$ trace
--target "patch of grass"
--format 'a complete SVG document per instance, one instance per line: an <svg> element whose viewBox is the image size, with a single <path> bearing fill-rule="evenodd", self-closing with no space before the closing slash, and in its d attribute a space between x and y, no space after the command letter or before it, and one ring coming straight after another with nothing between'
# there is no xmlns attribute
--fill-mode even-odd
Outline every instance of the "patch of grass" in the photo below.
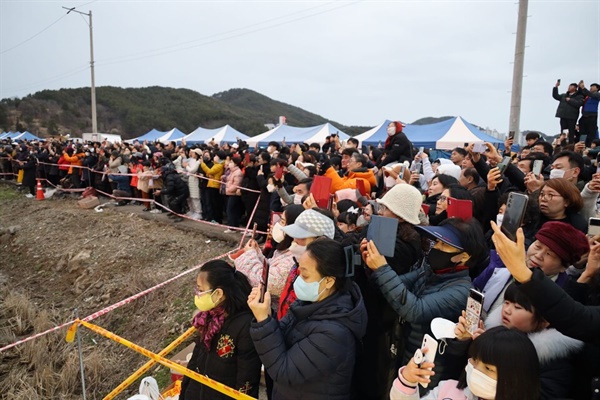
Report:
<svg viewBox="0 0 600 400"><path fill-rule="evenodd" d="M12 186L0 185L0 201L5 201L17 199L19 197L19 193Z"/></svg>

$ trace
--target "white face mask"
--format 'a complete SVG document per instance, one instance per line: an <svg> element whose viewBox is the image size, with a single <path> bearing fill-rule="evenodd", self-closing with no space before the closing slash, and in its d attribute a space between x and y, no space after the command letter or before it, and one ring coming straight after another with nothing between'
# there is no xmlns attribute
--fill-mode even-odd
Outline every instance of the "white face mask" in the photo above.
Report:
<svg viewBox="0 0 600 400"><path fill-rule="evenodd" d="M388 126L387 129L387 133L389 136L393 136L396 132L396 127L394 126Z"/></svg>
<svg viewBox="0 0 600 400"><path fill-rule="evenodd" d="M386 188L390 188L396 185L396 179L391 176L388 176L384 178L384 183Z"/></svg>
<svg viewBox="0 0 600 400"><path fill-rule="evenodd" d="M220 162L220 158L218 156L214 156L213 160L215 163L219 163Z"/></svg>
<svg viewBox="0 0 600 400"><path fill-rule="evenodd" d="M296 204L301 205L302 203L302 196L301 196L297 194L295 194L293 199L293 203Z"/></svg>
<svg viewBox="0 0 600 400"><path fill-rule="evenodd" d="M565 174L566 171L564 170L556 169L552 169L550 172L549 177L550 179L559 178L563 178Z"/></svg>
<svg viewBox="0 0 600 400"><path fill-rule="evenodd" d="M271 193L275 191L275 185L271 184L268 184L267 187L266 186L268 192Z"/></svg>
<svg viewBox="0 0 600 400"><path fill-rule="evenodd" d="M496 219L496 224L500 227L502 225L504 214L497 214Z"/></svg>
<svg viewBox="0 0 600 400"><path fill-rule="evenodd" d="M496 395L496 391L497 381L484 374L484 373L474 368L470 358L466 367L466 375L467 385L472 394L483 399L494 399Z"/></svg>
<svg viewBox="0 0 600 400"><path fill-rule="evenodd" d="M278 243L281 243L285 238L285 234L279 222L277 222L277 223L273 225L272 232L272 236L274 240Z"/></svg>
<svg viewBox="0 0 600 400"><path fill-rule="evenodd" d="M293 242L289 249L290 251L296 259L297 260L299 259L302 254L306 251L306 246L301 246L296 243L297 242Z"/></svg>

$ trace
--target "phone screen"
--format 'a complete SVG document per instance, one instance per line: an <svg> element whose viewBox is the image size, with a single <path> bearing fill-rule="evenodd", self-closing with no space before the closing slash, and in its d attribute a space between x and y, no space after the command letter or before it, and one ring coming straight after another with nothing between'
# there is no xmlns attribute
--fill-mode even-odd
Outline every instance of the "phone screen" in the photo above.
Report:
<svg viewBox="0 0 600 400"><path fill-rule="evenodd" d="M538 177L541 173L543 162L542 160L535 160L533 163L533 165L532 172L534 176Z"/></svg>
<svg viewBox="0 0 600 400"><path fill-rule="evenodd" d="M259 302L262 303L264 302L264 297L267 290L269 271L270 267L268 263L266 257L263 261L262 275L261 280L261 285Z"/></svg>
<svg viewBox="0 0 600 400"><path fill-rule="evenodd" d="M581 135L579 140L580 142L584 142L585 144L587 137L587 135Z"/></svg>
<svg viewBox="0 0 600 400"><path fill-rule="evenodd" d="M483 303L484 295L474 289L470 289L470 293L467 302L466 310L467 330L472 336L478 327L482 309Z"/></svg>
<svg viewBox="0 0 600 400"><path fill-rule="evenodd" d="M528 201L528 196L519 193L511 192L509 195L501 227L501 231L510 239L516 242L516 232L521 225L523 220Z"/></svg>
<svg viewBox="0 0 600 400"><path fill-rule="evenodd" d="M600 218L596 218L592 217L593 218L589 218L588 227L588 236L591 237L595 236L600 234Z"/></svg>
<svg viewBox="0 0 600 400"><path fill-rule="evenodd" d="M504 172L511 160L511 157L507 157L509 156L505 157L504 158L497 166L502 174Z"/></svg>
<svg viewBox="0 0 600 400"><path fill-rule="evenodd" d="M275 179L280 180L282 180L281 179L283 175L283 167L282 167L279 165L277 165L276 170L274 175Z"/></svg>
<svg viewBox="0 0 600 400"><path fill-rule="evenodd" d="M509 134L508 139L514 139L515 135L515 131L510 131Z"/></svg>
<svg viewBox="0 0 600 400"><path fill-rule="evenodd" d="M436 354L437 353L438 343L435 339L428 334L425 334L423 340L422 344L421 349L427 348L428 349L427 353L423 355L424 361L434 363ZM427 388L428 383L420 383L422 387Z"/></svg>
<svg viewBox="0 0 600 400"><path fill-rule="evenodd" d="M254 240L255 240L257 228L257 223L254 223L252 233L251 239Z"/></svg>

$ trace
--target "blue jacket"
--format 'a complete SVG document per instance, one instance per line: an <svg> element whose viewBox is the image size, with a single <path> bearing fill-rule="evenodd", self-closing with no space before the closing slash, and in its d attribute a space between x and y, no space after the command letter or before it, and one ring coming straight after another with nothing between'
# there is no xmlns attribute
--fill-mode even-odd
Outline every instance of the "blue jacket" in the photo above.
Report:
<svg viewBox="0 0 600 400"><path fill-rule="evenodd" d="M482 273L478 277L474 279L473 284L475 288L484 294L484 299L483 308L486 313L490 313L492 305L496 302L500 295L503 295L505 288L513 281L512 276L503 263L496 250L490 250L490 263ZM555 282L561 287L564 287L569 278L566 272L559 273Z"/></svg>
<svg viewBox="0 0 600 400"><path fill-rule="evenodd" d="M587 89L582 89L582 93L586 98L582 110L582 116L590 116L597 115L598 111L598 107L600 99L600 92L592 93Z"/></svg>
<svg viewBox="0 0 600 400"><path fill-rule="evenodd" d="M343 294L337 293L319 302L312 302L297 301L293 303L285 317L279 323L275 318L269 317L261 322L253 321L250 331L256 349L265 369L274 380L273 399L341 399L347 400L351 397L350 389L356 354L357 343L363 336L366 328L367 316L360 291L354 282L351 291Z"/></svg>
<svg viewBox="0 0 600 400"><path fill-rule="evenodd" d="M420 347L425 333L432 335L430 329L430 322L438 316L456 322L465 308L470 288L472 287L468 269L451 273L436 275L425 261L419 269L403 275L397 275L390 266L386 265L374 271L371 277L378 286L386 299L404 322L403 332L405 343L401 364L406 365L416 350ZM436 385L439 380L448 378L444 373L444 361L441 357L436 359L436 374L432 379L432 387ZM461 371L452 371L457 373Z"/></svg>

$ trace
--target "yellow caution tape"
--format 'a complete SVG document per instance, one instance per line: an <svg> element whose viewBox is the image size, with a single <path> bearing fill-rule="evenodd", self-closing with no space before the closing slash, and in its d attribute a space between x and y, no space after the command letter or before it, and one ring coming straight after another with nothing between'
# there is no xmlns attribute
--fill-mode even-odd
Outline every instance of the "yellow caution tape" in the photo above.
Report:
<svg viewBox="0 0 600 400"><path fill-rule="evenodd" d="M153 360L149 360L148 362L141 367L120 384L107 395L102 400L109 400L113 399L125 389L133 383L138 379L153 366L157 363ZM196 327L191 327L161 351L158 354L158 356L163 357L170 353L170 352L176 348L187 339L196 331Z"/></svg>
<svg viewBox="0 0 600 400"><path fill-rule="evenodd" d="M125 346L163 365L172 369L182 375L186 376L199 382L234 399L249 400L256 399L244 393L242 393L219 382L211 379L163 357L129 341L103 328L85 321L77 319L76 322L97 333Z"/></svg>

